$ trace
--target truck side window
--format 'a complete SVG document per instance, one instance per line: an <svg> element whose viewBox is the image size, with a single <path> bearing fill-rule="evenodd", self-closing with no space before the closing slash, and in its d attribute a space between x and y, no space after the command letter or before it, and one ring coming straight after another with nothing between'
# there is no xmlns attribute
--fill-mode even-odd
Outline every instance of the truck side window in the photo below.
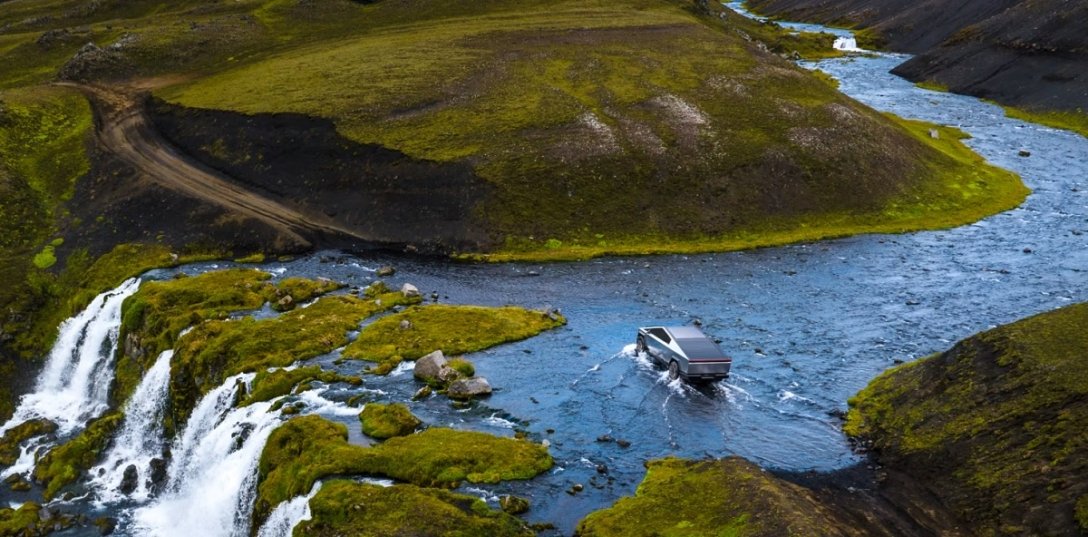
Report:
<svg viewBox="0 0 1088 537"><path fill-rule="evenodd" d="M671 342L671 338L665 330L661 328L654 328L647 331L651 334L667 344Z"/></svg>

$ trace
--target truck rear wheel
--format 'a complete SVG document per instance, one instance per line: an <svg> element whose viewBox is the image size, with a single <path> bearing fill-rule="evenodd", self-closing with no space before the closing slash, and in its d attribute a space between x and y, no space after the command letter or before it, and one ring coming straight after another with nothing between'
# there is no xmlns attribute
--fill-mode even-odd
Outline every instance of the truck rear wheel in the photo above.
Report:
<svg viewBox="0 0 1088 537"><path fill-rule="evenodd" d="M680 375L678 363L675 361L671 361L668 368L669 376L670 380L674 380L678 379Z"/></svg>
<svg viewBox="0 0 1088 537"><path fill-rule="evenodd" d="M644 338L640 335L636 340L636 344L635 355L637 356L646 351L646 346Z"/></svg>

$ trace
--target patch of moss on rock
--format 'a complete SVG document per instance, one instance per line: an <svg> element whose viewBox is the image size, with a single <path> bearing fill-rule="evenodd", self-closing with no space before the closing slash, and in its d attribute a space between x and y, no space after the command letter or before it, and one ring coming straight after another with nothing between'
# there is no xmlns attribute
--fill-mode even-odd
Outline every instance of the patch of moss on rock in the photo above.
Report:
<svg viewBox="0 0 1088 537"><path fill-rule="evenodd" d="M775 477L749 462L736 456L724 459L708 461L692 461L670 458L648 462L648 473L633 496L620 499L612 507L592 513L580 522L575 534L584 537L646 537L668 535L700 537L777 537L789 535L834 537L867 535L846 520L842 520L816 499L811 491Z"/></svg>
<svg viewBox="0 0 1088 537"><path fill-rule="evenodd" d="M422 423L404 404L390 404L368 403L359 415L363 433L370 437L382 440L398 436L408 435L415 431Z"/></svg>
<svg viewBox="0 0 1088 537"><path fill-rule="evenodd" d="M408 298L399 293L388 293L371 300L342 295L326 296L305 309L297 309L273 318L259 320L249 317L237 320L205 322L186 334L177 344L171 370L170 396L172 417L175 423L183 423L201 396L219 385L227 378L238 373L259 371L274 367L286 367L296 362L328 353L348 342L348 332L356 328L364 318L396 306L418 302L420 298Z"/></svg>
<svg viewBox="0 0 1088 537"><path fill-rule="evenodd" d="M16 510L8 507L0 508L0 536L14 536L34 535L33 529L40 521L39 513L41 506L34 502L26 502Z"/></svg>
<svg viewBox="0 0 1088 537"><path fill-rule="evenodd" d="M253 380L249 391L238 406L247 406L259 402L268 401L280 396L290 394L297 386L301 387L313 381L318 381L326 383L343 382L354 385L361 384L362 379L358 377L351 377L325 370L318 366L307 366L289 370L279 369L272 371L261 371L257 373Z"/></svg>
<svg viewBox="0 0 1088 537"><path fill-rule="evenodd" d="M312 518L299 524L294 531L294 535L380 537L418 535L520 537L530 537L536 534L520 520L500 511L492 510L479 498L444 491L407 485L384 487L341 480L327 482L310 502Z"/></svg>
<svg viewBox="0 0 1088 537"><path fill-rule="evenodd" d="M454 358L448 361L447 365L459 373L465 378L469 378L475 376L475 367L470 361L462 357Z"/></svg>
<svg viewBox="0 0 1088 537"><path fill-rule="evenodd" d="M1088 304L1079 304L1009 324L963 340L946 352L889 370L850 400L847 434L869 438L883 463L906 472L928 484L935 494L972 524L980 534L1041 535L1075 535L1078 502L1088 491L1088 434L1088 361Z"/></svg>
<svg viewBox="0 0 1088 537"><path fill-rule="evenodd" d="M554 313L551 318L547 313L511 306L498 308L474 306L431 305L416 307L378 320L363 329L356 340L344 350L344 357L380 362L375 372L381 374L388 373L401 360L414 360L436 350L441 350L448 355L457 355L482 350L499 344L521 340L566 323L565 319ZM411 328L401 329L401 321L408 321Z"/></svg>
<svg viewBox="0 0 1088 537"><path fill-rule="evenodd" d="M347 428L343 425L312 415L291 419L272 432L261 455L254 518L255 525L259 525L273 508L281 502L307 493L317 480L328 476L354 474L383 476L421 486L452 487L463 481L493 483L503 480L528 479L542 473L552 466L552 459L544 446L522 440L498 437L482 433L434 428L412 435L393 438L371 448L351 445L347 441Z"/></svg>
<svg viewBox="0 0 1088 537"><path fill-rule="evenodd" d="M1075 509L1075 516L1078 523L1083 531L1088 531L1088 495L1083 495L1077 501Z"/></svg>
<svg viewBox="0 0 1088 537"><path fill-rule="evenodd" d="M24 422L6 431L0 441L0 466L10 466L15 463L21 453L20 444L26 439L54 432L57 428L57 424L45 419L40 418Z"/></svg>
<svg viewBox="0 0 1088 537"><path fill-rule="evenodd" d="M76 481L80 475L95 464L108 445L112 437L123 421L123 415L119 412L111 412L90 422L80 434L66 443L52 449L38 461L33 473L35 479L45 487L43 494L46 499L52 499L60 489Z"/></svg>

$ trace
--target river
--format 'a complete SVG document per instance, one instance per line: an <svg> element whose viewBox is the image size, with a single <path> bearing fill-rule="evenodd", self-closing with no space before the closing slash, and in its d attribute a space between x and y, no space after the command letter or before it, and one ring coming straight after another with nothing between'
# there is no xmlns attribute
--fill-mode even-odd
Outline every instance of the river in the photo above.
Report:
<svg viewBox="0 0 1088 537"><path fill-rule="evenodd" d="M946 349L956 340L1000 324L1088 298L1088 138L1004 117L1002 109L973 98L925 90L888 73L907 56L894 54L865 54L802 64L834 75L844 93L878 110L958 127L973 136L965 142L993 164L1018 172L1033 192L1021 207L957 229L899 235L874 235L751 251L708 255L601 259L582 263L482 265L378 255L359 257L326 252L289 262L263 265L278 276L322 276L354 285L367 285L382 264L398 267L390 283L412 282L427 295L437 291L441 302L560 308L570 323L564 328L470 356L478 372L498 388L493 396L470 409L455 409L442 397L410 403L417 385L403 368L389 377L365 379L376 400L405 402L425 423L510 435L517 426L538 440L548 439L557 464L551 472L530 481L461 489L493 500L497 494L514 493L532 498L528 520L555 523L560 534L568 534L583 515L632 493L644 474L643 461L666 456L697 458L738 454L768 467L787 470L833 470L857 463L833 413L846 409L846 400L887 367ZM735 359L730 379L698 390L674 381L631 353L638 325L690 323L698 319ZM109 514L121 518L120 534L138 535L184 515L202 493L178 482L160 498L120 501L76 500L90 515ZM207 464L242 487L251 486L252 460L239 460L260 451L248 445ZM355 392L345 386L321 393L320 413L348 424L354 441L363 442L354 410L337 403ZM249 436L256 443L270 430L267 417L222 412L214 426L246 420L261 433ZM149 273L144 279L169 278L178 270L193 273L231 265L207 263ZM333 364L335 354L314 360L347 373L358 373L362 363ZM216 492L216 500L237 503L250 497L246 491ZM597 440L602 434L632 442L629 448ZM95 534L94 527L69 530L61 534ZM0 498L17 503L24 499L5 491ZM576 482L586 489L575 495L565 493ZM305 514L298 501L284 512Z"/></svg>

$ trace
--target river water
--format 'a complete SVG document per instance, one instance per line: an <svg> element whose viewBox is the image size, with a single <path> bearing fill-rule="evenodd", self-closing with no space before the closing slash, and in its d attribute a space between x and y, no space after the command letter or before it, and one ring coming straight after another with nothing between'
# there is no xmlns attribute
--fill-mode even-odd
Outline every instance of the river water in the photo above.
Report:
<svg viewBox="0 0 1088 537"><path fill-rule="evenodd" d="M411 403L417 386L406 367L385 378L367 378L364 387L372 400L405 402L425 423L511 435L515 427L549 443L557 464L551 472L530 481L461 489L493 501L498 494L515 493L532 499L528 520L555 523L559 534L569 534L581 517L635 491L647 460L667 456L695 458L741 455L768 467L787 470L833 470L857 463L832 413L846 408L846 399L891 365L944 350L958 339L1003 323L1088 298L1088 138L1007 118L999 108L973 98L924 90L887 72L907 56L874 53L803 64L835 76L843 92L881 111L958 127L974 136L966 142L993 164L1018 172L1034 192L1021 207L954 230L897 235L876 235L727 254L603 259L580 263L479 265L376 255L359 257L327 252L289 262L262 266L278 276L320 276L361 286L373 281L375 268L391 263L399 270L389 283L412 282L426 294L438 292L440 302L560 308L569 321L567 327L469 356L497 390L493 396L468 409L455 409L442 396ZM223 408L206 426L208 438L231 435L216 428L236 422L254 431L240 448L218 452L173 473L161 497L105 501L111 494L94 492L80 504L92 516L107 514L121 518L120 535L169 534L173 518L217 508L193 486L207 486L215 501L230 503L252 498L249 491L214 490L217 474L242 487L251 486L252 459L273 423L265 416ZM685 324L698 319L734 358L733 374L726 381L696 389L675 381L631 353L638 325ZM352 441L363 442L355 412L341 403L361 388L335 385L302 394L322 415L348 423ZM285 520L306 516L305 502L298 500L277 510L276 527L291 527ZM209 263L149 273L145 278L169 278L178 270L193 273L230 265ZM346 373L359 373L362 363L334 364L335 354L313 360ZM631 442L629 447L597 440L602 434ZM566 492L575 482L586 488L574 496ZM229 535L234 520L227 516L222 535ZM215 450L195 444L186 454ZM0 499L23 501L17 494L3 492ZM71 535L93 533L85 528L66 531ZM270 525L261 535L282 534ZM185 527L207 529L197 520Z"/></svg>

